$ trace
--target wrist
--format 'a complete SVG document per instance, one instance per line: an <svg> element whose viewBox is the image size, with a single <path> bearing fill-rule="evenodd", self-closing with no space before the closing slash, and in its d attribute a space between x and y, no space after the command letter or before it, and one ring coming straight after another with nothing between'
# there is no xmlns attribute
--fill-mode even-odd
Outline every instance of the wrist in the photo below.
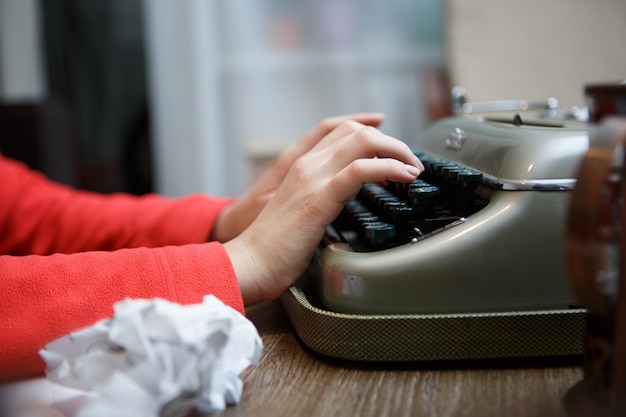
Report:
<svg viewBox="0 0 626 417"><path fill-rule="evenodd" d="M248 306L266 300L262 286L259 283L264 282L264 278L263 274L267 267L258 260L252 250L250 250L250 245L245 243L242 238L235 238L223 244L224 247L231 261L240 289L244 305Z"/></svg>

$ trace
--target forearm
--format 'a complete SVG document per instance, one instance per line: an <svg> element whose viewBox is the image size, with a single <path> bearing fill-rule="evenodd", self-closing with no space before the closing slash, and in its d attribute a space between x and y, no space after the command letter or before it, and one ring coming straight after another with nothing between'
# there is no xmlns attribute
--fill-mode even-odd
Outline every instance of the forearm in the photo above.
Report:
<svg viewBox="0 0 626 417"><path fill-rule="evenodd" d="M237 281L229 259L222 246L217 243L176 247L127 249L113 252L89 252L67 255L38 256L34 255L21 257L0 256L0 290L4 296L0 308L0 380L6 380L42 372L44 365L37 352L47 343L61 336L111 316L113 304L125 298L162 298L185 304L200 302L205 294L214 294L224 302L243 313L243 305Z"/></svg>
<svg viewBox="0 0 626 417"><path fill-rule="evenodd" d="M71 253L94 250L113 250L129 247L153 247L203 242L207 240L219 214L233 200L224 198L214 198L204 195L195 195L180 199L175 199L152 195L140 197L124 194L104 195L74 190L69 187L51 182L40 174L29 170L23 164L3 158L0 154L0 195L0 232L0 254L26 255L33 254Z"/></svg>

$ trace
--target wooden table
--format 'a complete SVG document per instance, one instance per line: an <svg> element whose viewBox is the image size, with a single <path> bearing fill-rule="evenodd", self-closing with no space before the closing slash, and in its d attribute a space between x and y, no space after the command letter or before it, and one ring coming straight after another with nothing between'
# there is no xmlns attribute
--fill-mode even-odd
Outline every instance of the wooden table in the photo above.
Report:
<svg viewBox="0 0 626 417"><path fill-rule="evenodd" d="M473 417L568 416L563 404L564 394L582 378L581 358L496 362L432 364L363 364L340 361L322 357L307 349L297 338L279 302L272 302L248 308L247 314L257 327L264 343L264 350L259 364L246 370L242 376L245 384L241 403L222 412L218 416L272 416L322 416L326 417L339 416L469 416Z"/></svg>

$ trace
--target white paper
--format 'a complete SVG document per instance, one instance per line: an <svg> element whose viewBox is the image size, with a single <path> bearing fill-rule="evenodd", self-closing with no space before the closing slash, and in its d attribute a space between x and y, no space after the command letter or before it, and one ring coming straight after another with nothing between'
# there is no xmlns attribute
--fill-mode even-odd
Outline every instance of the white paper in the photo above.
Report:
<svg viewBox="0 0 626 417"><path fill-rule="evenodd" d="M262 349L262 342L254 325L242 315L210 294L204 298L202 304L182 305L160 299L148 300L125 300L114 305L114 316L52 342L39 352L47 365L46 375L52 382L94 393L91 399L77 411L76 417L144 416L149 417L170 417L183 415L194 406L203 413L223 410L227 405L239 403L243 387L239 374L249 366L257 363Z"/></svg>

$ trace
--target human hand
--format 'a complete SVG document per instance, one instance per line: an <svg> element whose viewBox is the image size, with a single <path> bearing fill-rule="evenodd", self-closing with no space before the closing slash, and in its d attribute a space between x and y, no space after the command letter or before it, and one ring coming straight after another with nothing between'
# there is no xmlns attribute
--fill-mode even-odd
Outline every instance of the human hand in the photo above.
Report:
<svg viewBox="0 0 626 417"><path fill-rule="evenodd" d="M378 127L384 119L384 115L380 113L358 113L346 115L326 118L300 140L284 149L272 165L253 185L246 193L224 209L218 218L211 233L210 240L226 242L237 236L249 226L272 197L280 185L295 161L307 152L339 125L349 119L365 125Z"/></svg>
<svg viewBox="0 0 626 417"><path fill-rule="evenodd" d="M413 181L425 168L405 143L383 134L377 129L352 120L342 122L328 134L312 146L294 162L263 209L249 227L238 236L224 245L232 263L239 282L245 305L277 298L300 276L308 264L328 225L337 217L347 201L356 194L364 183L388 180L403 182Z"/></svg>

